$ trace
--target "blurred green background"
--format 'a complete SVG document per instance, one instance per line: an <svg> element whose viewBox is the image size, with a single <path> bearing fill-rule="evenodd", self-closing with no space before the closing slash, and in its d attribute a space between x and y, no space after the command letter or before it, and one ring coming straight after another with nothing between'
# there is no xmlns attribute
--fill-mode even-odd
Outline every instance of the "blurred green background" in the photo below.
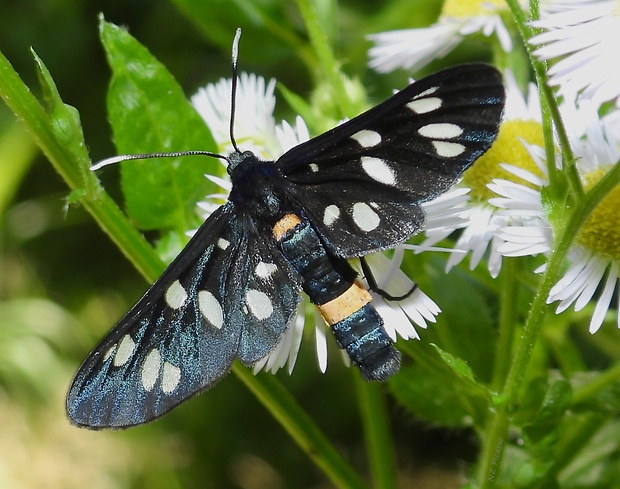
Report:
<svg viewBox="0 0 620 489"><path fill-rule="evenodd" d="M64 415L64 397L74 371L95 343L135 301L148 286L81 207L66 204L68 189L5 106L0 104L0 349L0 488L8 488L264 488L332 488L328 480L233 374L206 395L199 396L153 424L121 432L91 432L70 426ZM139 0L106 2L3 0L0 15L0 48L36 94L38 85L30 50L31 46L48 67L65 102L79 110L92 161L115 154L105 113L105 96L110 74L98 38L98 15L101 11L109 22L124 26L167 67L191 96L198 87L230 74L230 45L236 26L245 30L240 49L240 69L276 79L294 92L307 99L316 82L299 55L309 46L295 3L280 0L252 2ZM405 85L407 73L379 77L366 69L367 34L391 28L411 27L431 23L440 5L432 1L365 2L343 1L335 8L332 2L315 2L328 22L326 29L346 74L359 77L375 102L390 95L392 88ZM368 476L353 373L342 366L334 347L326 376L316 369L312 342L303 342L300 359L292 377L282 371L278 377L341 452L363 476ZM458 486L461 464L475 460L475 443L469 430L449 431L425 424L391 401L388 405L403 487L438 488ZM114 171L100 176L107 191L119 197ZM276 120L292 115L279 96Z"/></svg>

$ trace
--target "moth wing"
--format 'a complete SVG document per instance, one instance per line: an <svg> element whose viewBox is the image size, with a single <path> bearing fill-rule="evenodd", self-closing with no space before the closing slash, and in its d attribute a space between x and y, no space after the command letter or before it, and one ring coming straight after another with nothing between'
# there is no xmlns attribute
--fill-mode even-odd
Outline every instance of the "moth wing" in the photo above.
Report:
<svg viewBox="0 0 620 489"><path fill-rule="evenodd" d="M145 294L88 356L75 376L67 397L67 413L73 423L91 428L126 427L144 423L160 416L190 397L209 388L228 372L235 358L250 364L268 354L292 319L298 302L298 280L273 245L256 233L249 217L238 215L229 202L213 213L179 255ZM260 275L263 269L261 263L273 263L267 279Z"/></svg>
<svg viewBox="0 0 620 489"><path fill-rule="evenodd" d="M338 255L346 257L358 256L394 246L410 237L422 227L425 218L420 204L436 197L450 188L468 167L489 148L497 136L503 111L505 95L500 74L492 66L472 63L445 70L413 83L384 102L351 120L288 151L277 162L315 228Z"/></svg>

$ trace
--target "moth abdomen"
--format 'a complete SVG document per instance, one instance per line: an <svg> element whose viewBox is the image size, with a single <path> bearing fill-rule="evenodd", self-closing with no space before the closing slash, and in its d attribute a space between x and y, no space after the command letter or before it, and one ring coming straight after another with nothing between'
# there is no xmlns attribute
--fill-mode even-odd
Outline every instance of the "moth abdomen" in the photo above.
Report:
<svg viewBox="0 0 620 489"><path fill-rule="evenodd" d="M367 303L359 309L340 321L331 326L340 347L346 350L352 361L357 364L366 380L373 380L384 381L399 371L401 357L400 352L393 347L393 343L383 327L383 320L371 304Z"/></svg>
<svg viewBox="0 0 620 489"><path fill-rule="evenodd" d="M273 233L279 248L285 257L303 278L303 289L317 308L327 325L331 326L339 346L346 351L351 359L360 369L366 380L385 380L398 371L400 366L400 353L393 347L393 343L383 327L383 320L370 303L372 299L368 291L355 280L356 274L345 259L333 256L326 249L309 222L294 214L286 214L273 226Z"/></svg>

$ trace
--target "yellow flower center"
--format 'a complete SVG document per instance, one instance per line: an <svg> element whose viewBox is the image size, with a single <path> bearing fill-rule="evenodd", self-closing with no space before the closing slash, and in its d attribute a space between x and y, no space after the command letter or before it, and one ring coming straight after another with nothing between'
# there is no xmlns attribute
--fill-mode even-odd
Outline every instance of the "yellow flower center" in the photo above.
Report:
<svg viewBox="0 0 620 489"><path fill-rule="evenodd" d="M600 254L616 259L620 259L620 185L607 194L593 211L584 224L579 233L576 239L577 243L588 249ZM605 170L596 170L584 176L585 183L584 188L586 191L591 189L605 174Z"/></svg>
<svg viewBox="0 0 620 489"><path fill-rule="evenodd" d="M470 196L474 201L483 202L492 197L498 197L486 185L497 178L513 181L532 188L532 185L500 167L500 163L508 163L522 168L538 176L542 176L542 172L525 148L522 141L539 146L544 146L542 127L541 123L531 120L526 121L520 120L510 120L502 124L497 138L490 149L481 157L477 160L475 164L464 173L463 183L472 189Z"/></svg>
<svg viewBox="0 0 620 489"><path fill-rule="evenodd" d="M492 15L497 13L497 10L506 10L506 5L505 0L445 0L444 4L443 4L441 16L445 17L462 18L466 18L483 15Z"/></svg>

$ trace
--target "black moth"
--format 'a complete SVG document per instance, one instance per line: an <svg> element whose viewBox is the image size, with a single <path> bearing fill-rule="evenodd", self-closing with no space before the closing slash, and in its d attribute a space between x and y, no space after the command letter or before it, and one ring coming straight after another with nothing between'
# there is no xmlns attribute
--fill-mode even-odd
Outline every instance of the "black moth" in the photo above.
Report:
<svg viewBox="0 0 620 489"><path fill-rule="evenodd" d="M229 371L235 358L250 366L270 354L293 319L303 289L335 333L337 341L368 380L385 380L400 369L400 356L383 328L383 321L370 303L370 294L355 280L356 274L346 260L393 247L420 231L425 217L420 205L446 191L476 159L488 149L498 134L505 96L500 74L494 68L483 64L469 64L447 69L416 82L361 115L287 152L276 161L261 161L252 152L236 150L226 158L233 187L228 201L211 215L169 267L84 361L73 381L67 400L67 413L72 423L91 428L126 427L154 420L192 396L211 387Z"/></svg>

